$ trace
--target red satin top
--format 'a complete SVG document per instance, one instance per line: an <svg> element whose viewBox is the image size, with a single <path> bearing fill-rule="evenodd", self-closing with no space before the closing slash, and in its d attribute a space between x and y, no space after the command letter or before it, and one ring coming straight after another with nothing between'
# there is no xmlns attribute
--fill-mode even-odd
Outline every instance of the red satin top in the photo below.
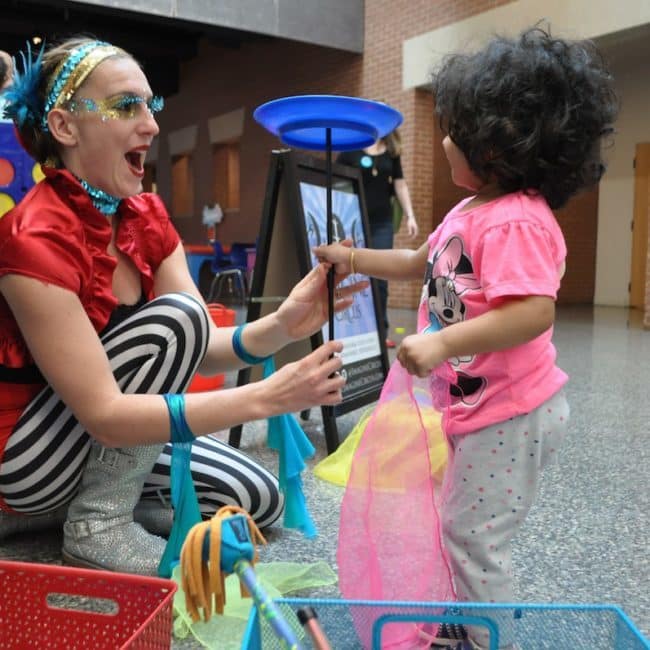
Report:
<svg viewBox="0 0 650 650"><path fill-rule="evenodd" d="M0 276L17 273L68 289L77 295L97 332L104 328L118 301L112 293L112 275L117 262L107 251L112 232L110 221L94 207L89 196L73 175L66 170L43 168L46 178L32 188L18 205L0 219ZM140 272L143 293L148 301L154 297L153 278L160 263L174 251L180 240L163 203L157 195L145 193L122 200L117 212L116 247L131 260ZM0 294L0 365L11 368L22 368L34 363L5 299ZM0 383L0 459L5 442L20 414L41 385Z"/></svg>

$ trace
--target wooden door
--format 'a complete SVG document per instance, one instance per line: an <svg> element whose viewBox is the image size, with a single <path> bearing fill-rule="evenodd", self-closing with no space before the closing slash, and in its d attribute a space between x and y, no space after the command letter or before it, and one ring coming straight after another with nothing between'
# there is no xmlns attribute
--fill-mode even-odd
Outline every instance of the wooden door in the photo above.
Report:
<svg viewBox="0 0 650 650"><path fill-rule="evenodd" d="M636 145L635 160L634 191L634 201L632 231L632 246L630 284L630 306L639 309L644 309L645 305L646 285L646 274L648 250L648 214L650 210L650 143L640 143Z"/></svg>
<svg viewBox="0 0 650 650"><path fill-rule="evenodd" d="M565 206L554 212L564 235L567 248L566 271L561 283L557 298L557 304L593 304L595 291L596 254L597 244L599 185L587 191L582 191L571 198Z"/></svg>

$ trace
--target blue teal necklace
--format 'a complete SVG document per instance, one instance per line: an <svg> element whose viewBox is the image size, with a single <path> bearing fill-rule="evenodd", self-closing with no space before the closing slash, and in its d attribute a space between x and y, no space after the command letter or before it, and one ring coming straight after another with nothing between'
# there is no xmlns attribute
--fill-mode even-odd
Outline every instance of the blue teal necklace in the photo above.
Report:
<svg viewBox="0 0 650 650"><path fill-rule="evenodd" d="M118 208L121 199L113 196L106 192L89 184L88 182L82 179L78 179L82 186L90 196L92 204L98 211L107 216L111 216L115 214Z"/></svg>

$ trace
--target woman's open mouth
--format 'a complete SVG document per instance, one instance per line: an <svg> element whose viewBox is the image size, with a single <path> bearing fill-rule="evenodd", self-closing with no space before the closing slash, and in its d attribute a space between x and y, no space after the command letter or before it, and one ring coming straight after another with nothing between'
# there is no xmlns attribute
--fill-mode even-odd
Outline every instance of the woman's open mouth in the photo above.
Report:
<svg viewBox="0 0 650 650"><path fill-rule="evenodd" d="M139 178L144 177L144 163L146 152L146 150L138 149L140 150L135 149L126 153L125 156L126 161L129 168L132 173Z"/></svg>

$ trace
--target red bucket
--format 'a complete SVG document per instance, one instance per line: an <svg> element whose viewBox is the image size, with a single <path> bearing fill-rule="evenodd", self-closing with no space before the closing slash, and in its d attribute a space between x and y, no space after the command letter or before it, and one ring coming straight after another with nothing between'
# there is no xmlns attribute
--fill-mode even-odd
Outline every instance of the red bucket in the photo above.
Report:
<svg viewBox="0 0 650 650"><path fill-rule="evenodd" d="M225 375L221 374L210 376L204 376L199 373L196 373L190 385L186 391L192 393L214 390L222 387L225 381ZM219 327L231 327L235 325L235 319L236 315L234 310L226 308L223 304L211 303L207 305L208 311L214 323Z"/></svg>

